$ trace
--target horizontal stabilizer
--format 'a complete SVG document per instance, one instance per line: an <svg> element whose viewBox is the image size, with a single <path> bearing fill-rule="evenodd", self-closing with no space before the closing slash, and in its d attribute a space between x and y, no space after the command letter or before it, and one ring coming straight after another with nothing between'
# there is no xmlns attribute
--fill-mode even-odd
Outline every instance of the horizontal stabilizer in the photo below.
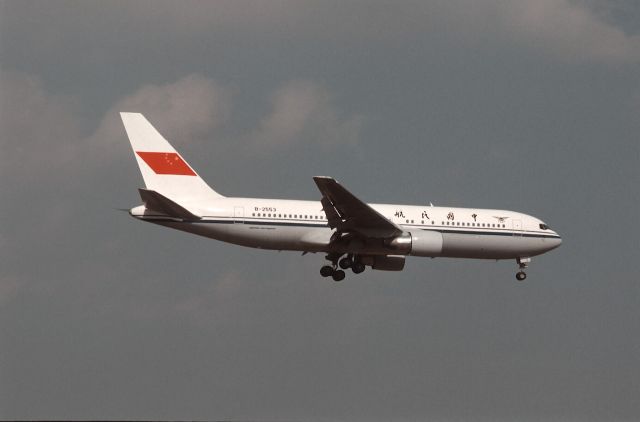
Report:
<svg viewBox="0 0 640 422"><path fill-rule="evenodd" d="M144 189L138 189L143 203L144 203L146 208L158 212L165 214L168 216L185 220L199 220L201 217L194 214L174 201L155 191Z"/></svg>

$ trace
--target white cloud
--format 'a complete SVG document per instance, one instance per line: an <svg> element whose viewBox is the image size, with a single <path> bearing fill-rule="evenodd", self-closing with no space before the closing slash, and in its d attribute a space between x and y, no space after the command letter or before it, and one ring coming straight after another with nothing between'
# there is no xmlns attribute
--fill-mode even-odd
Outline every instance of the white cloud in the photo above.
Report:
<svg viewBox="0 0 640 422"><path fill-rule="evenodd" d="M173 83L162 85L147 85L119 101L109 109L93 134L87 135L86 124L81 116L77 99L53 94L45 91L39 78L19 73L0 73L1 100L0 117L2 123L0 141L0 174L7 180L20 180L24 185L43 177L51 178L62 177L80 169L90 167L94 170L101 165L109 165L111 159L120 159L124 151L128 152L123 143L125 136L118 111L135 111L144 113L161 131L168 139L177 144L202 138L228 118L230 111L230 96L226 90L210 79L195 75L185 77Z"/></svg>
<svg viewBox="0 0 640 422"><path fill-rule="evenodd" d="M91 136L89 141L91 145L99 149L121 144L124 137L124 130L119 115L120 111L137 112L144 114L161 133L173 144L178 145L196 140L200 140L226 121L230 115L231 107L231 97L229 91L211 79L196 75L189 75L172 83L161 85L145 85L132 94L120 100L108 110L96 132Z"/></svg>
<svg viewBox="0 0 640 422"><path fill-rule="evenodd" d="M497 2L495 8L500 14L505 28L513 32L525 42L554 53L567 59L607 61L615 61L636 60L640 59L640 37L627 35L620 29L604 21L595 13L584 5L573 3L566 0L536 0L517 2Z"/></svg>
<svg viewBox="0 0 640 422"><path fill-rule="evenodd" d="M363 120L361 116L357 115L341 117L332 101L332 96L328 90L308 80L290 81L275 92L271 100L271 110L251 136L251 141L263 148L268 147L273 148L289 146L296 143L307 144L314 144L326 147L331 147L337 145L354 145L358 140L359 133Z"/></svg>
<svg viewBox="0 0 640 422"><path fill-rule="evenodd" d="M32 245L44 239L56 243L55 250L59 256L70 246L65 243L79 216L89 206L97 216L108 203L107 196L115 192L95 192L97 186L104 187L117 182L119 175L113 173L128 163L134 164L118 112L124 110L144 112L169 139L177 143L201 139L229 116L230 105L227 91L209 79L193 74L170 84L145 86L114 104L107 112L95 131L87 130L88 124L80 110L81 103L75 98L57 95L45 90L41 81L36 77L16 72L2 72L0 76L0 167L2 203L0 207L0 254L7 256L34 254L34 250L43 250ZM0 267L0 296L7 296L16 290L12 267ZM18 228L10 223L17 219L30 222Z"/></svg>
<svg viewBox="0 0 640 422"><path fill-rule="evenodd" d="M23 186L41 183L44 176L50 181L74 178L74 174L82 172L85 178L102 178L105 168L110 168L115 160L125 160L129 151L126 145L126 137L118 112L123 111L142 112L165 137L178 146L182 143L202 140L211 137L211 133L225 123L231 115L231 97L230 90L211 79L197 75L190 75L168 84L144 86L116 102L106 113L95 131L91 135L80 111L80 105L76 98L59 96L45 91L39 79L25 74L4 72L0 76L2 95L0 151L0 172L7 180L20 180ZM297 80L285 84L273 93L267 114L252 128L245 129L243 134L229 141L245 141L251 151L263 150L265 145L271 148L285 148L296 144L313 145L330 148L339 145L352 145L357 142L363 118L357 114L343 117L335 105L330 91L310 80Z"/></svg>

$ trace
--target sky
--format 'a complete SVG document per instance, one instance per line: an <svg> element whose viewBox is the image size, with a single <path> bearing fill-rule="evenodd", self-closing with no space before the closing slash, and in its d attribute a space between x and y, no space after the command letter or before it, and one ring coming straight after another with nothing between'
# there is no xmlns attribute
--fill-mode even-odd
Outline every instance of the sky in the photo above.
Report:
<svg viewBox="0 0 640 422"><path fill-rule="evenodd" d="M628 421L640 419L640 288L638 284L640 148L640 4L630 0L242 1L1 1L0 15L0 419L155 419L301 421L462 421ZM538 216L564 237L562 247L532 260L526 283L515 281L516 262L409 258L403 272L367 271L337 284L319 276L323 255L254 250L230 245L137 221L117 209L137 206L143 184L117 112L143 112L212 187L225 196L320 199L312 176L332 175L366 202L509 209Z"/></svg>

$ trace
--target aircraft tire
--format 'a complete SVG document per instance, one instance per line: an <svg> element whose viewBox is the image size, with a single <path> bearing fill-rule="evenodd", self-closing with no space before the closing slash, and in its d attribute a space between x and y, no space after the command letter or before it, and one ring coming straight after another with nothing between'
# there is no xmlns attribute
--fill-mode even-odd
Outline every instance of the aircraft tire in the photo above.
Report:
<svg viewBox="0 0 640 422"><path fill-rule="evenodd" d="M320 272L321 276L323 277L327 277L332 276L334 271L333 268L333 267L326 265L328 266L325 266L321 267Z"/></svg>
<svg viewBox="0 0 640 422"><path fill-rule="evenodd" d="M352 264L352 269L353 273L358 274L362 273L365 269L366 268L364 264L357 262L356 262Z"/></svg>
<svg viewBox="0 0 640 422"><path fill-rule="evenodd" d="M344 257L346 258L342 258L339 262L339 266L343 269L347 269L350 268L353 264L353 262L351 258L349 257Z"/></svg>
<svg viewBox="0 0 640 422"><path fill-rule="evenodd" d="M342 281L345 277L345 272L341 270L337 270L333 272L332 276L333 280L337 282Z"/></svg>
<svg viewBox="0 0 640 422"><path fill-rule="evenodd" d="M516 279L519 281L523 281L525 280L527 276L525 272L521 271L516 274Z"/></svg>

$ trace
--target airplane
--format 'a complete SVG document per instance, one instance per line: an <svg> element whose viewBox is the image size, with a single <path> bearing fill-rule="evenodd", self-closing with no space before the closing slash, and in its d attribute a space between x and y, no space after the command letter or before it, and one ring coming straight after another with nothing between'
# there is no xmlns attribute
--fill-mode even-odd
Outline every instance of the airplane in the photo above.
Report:
<svg viewBox="0 0 640 422"><path fill-rule="evenodd" d="M518 266L517 281L526 280L526 270L533 257L557 248L562 242L560 235L541 220L527 214L503 210L447 207L420 205L367 204L331 177L323 176L312 177L322 198L318 201L225 197L213 190L141 113L121 112L121 117L146 187L138 190L143 204L129 210L130 215L140 220L233 244L260 249L323 253L330 264L321 267L321 277L330 277L335 281L343 281L347 268L357 275L369 267L374 270L403 271L407 256L464 258L501 260L514 258Z"/></svg>

